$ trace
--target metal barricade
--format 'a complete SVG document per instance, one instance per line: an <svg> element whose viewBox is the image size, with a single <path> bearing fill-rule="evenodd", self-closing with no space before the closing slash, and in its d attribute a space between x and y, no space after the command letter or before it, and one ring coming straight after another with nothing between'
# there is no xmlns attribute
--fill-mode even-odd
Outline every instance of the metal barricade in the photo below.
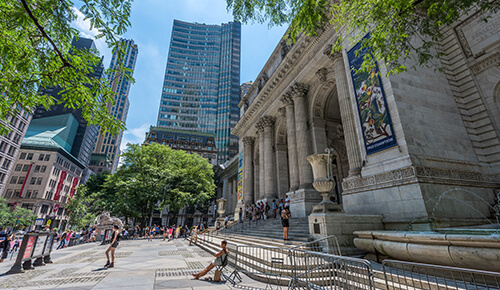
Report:
<svg viewBox="0 0 500 290"><path fill-rule="evenodd" d="M333 255L342 256L341 250L338 241L338 239L333 235L305 243L290 248L291 251L296 250L304 250L308 251L319 252Z"/></svg>
<svg viewBox="0 0 500 290"><path fill-rule="evenodd" d="M292 275L292 266L290 263L289 250L286 248L261 246L248 246L238 245L236 252L236 263L234 264L238 272L243 273L257 280L259 280L268 284L283 285L288 285Z"/></svg>
<svg viewBox="0 0 500 290"><path fill-rule="evenodd" d="M383 266L385 281L387 289L434 289L438 290L453 289L500 289L500 273L460 268L436 265L389 260L384 260L382 264Z"/></svg>
<svg viewBox="0 0 500 290"><path fill-rule="evenodd" d="M289 289L375 289L374 277L372 267L368 261L361 259L327 254L296 249L290 252L290 259L293 266L293 278L290 282Z"/></svg>

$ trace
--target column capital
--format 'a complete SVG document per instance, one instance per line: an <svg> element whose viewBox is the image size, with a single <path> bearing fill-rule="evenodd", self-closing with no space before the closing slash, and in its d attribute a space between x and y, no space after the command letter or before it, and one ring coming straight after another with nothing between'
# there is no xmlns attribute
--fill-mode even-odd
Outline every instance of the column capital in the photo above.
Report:
<svg viewBox="0 0 500 290"><path fill-rule="evenodd" d="M272 116L263 116L256 124L256 126L259 131L262 130L267 127L271 127L274 125L276 118Z"/></svg>
<svg viewBox="0 0 500 290"><path fill-rule="evenodd" d="M287 106L289 105L293 105L293 100L292 96L291 96L287 93L286 93L280 98L282 99L280 99L283 104Z"/></svg>
<svg viewBox="0 0 500 290"><path fill-rule="evenodd" d="M286 116L286 108L284 107L282 107L278 109L278 112L280 116L281 117L285 118Z"/></svg>
<svg viewBox="0 0 500 290"><path fill-rule="evenodd" d="M242 140L245 145L253 145L255 141L255 138L253 137L247 136L249 137L244 137Z"/></svg>
<svg viewBox="0 0 500 290"><path fill-rule="evenodd" d="M307 94L309 87L309 85L301 83L295 83L286 91L285 95L289 96L289 97L294 99L298 97L305 97Z"/></svg>
<svg viewBox="0 0 500 290"><path fill-rule="evenodd" d="M324 51L323 50L323 54L324 54L333 62L340 60L342 57L342 53L339 51L332 53L333 47L333 45L328 45Z"/></svg>

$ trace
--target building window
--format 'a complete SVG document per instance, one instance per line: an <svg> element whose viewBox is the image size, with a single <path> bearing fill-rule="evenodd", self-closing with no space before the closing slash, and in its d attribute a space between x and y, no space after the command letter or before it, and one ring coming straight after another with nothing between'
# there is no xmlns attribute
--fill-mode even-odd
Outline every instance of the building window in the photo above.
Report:
<svg viewBox="0 0 500 290"><path fill-rule="evenodd" d="M22 168L22 164L17 164L15 168L15 171L21 171Z"/></svg>
<svg viewBox="0 0 500 290"><path fill-rule="evenodd" d="M14 193L13 197L18 197L20 193L20 189L18 189L14 191Z"/></svg>
<svg viewBox="0 0 500 290"><path fill-rule="evenodd" d="M4 161L2 165L2 168L8 169L8 168L10 165L11 161L7 159L5 160Z"/></svg>
<svg viewBox="0 0 500 290"><path fill-rule="evenodd" d="M14 136L13 141L14 143L18 144L20 140L21 136L20 135L16 133Z"/></svg>
<svg viewBox="0 0 500 290"><path fill-rule="evenodd" d="M48 190L46 197L47 200L51 200L52 198L53 193L49 191Z"/></svg>
<svg viewBox="0 0 500 290"><path fill-rule="evenodd" d="M48 166L41 166L40 172L45 172L47 167Z"/></svg>
<svg viewBox="0 0 500 290"><path fill-rule="evenodd" d="M17 176L12 176L10 183L11 184L16 184L17 182Z"/></svg>
<svg viewBox="0 0 500 290"><path fill-rule="evenodd" d="M0 150L1 152L5 152L6 149L8 145L6 142L1 142L0 146Z"/></svg>
<svg viewBox="0 0 500 290"><path fill-rule="evenodd" d="M45 155L44 154L40 154L38 160L39 161L43 161Z"/></svg>
<svg viewBox="0 0 500 290"><path fill-rule="evenodd" d="M22 154L21 152L19 159L22 160L26 159L26 156L27 154L23 152Z"/></svg>
<svg viewBox="0 0 500 290"><path fill-rule="evenodd" d="M3 184L4 182L4 178L5 180L6 174L4 173L0 173L0 184Z"/></svg>
<svg viewBox="0 0 500 290"><path fill-rule="evenodd" d="M6 197L7 199L12 197L13 191L14 190L11 189L7 190L7 191L5 195L5 199Z"/></svg>
<svg viewBox="0 0 500 290"><path fill-rule="evenodd" d="M29 168L29 165L25 164L27 165L24 165L22 170L23 172L27 172Z"/></svg>
<svg viewBox="0 0 500 290"><path fill-rule="evenodd" d="M28 190L25 197L27 198L31 198L32 194L32 191L30 190Z"/></svg>
<svg viewBox="0 0 500 290"><path fill-rule="evenodd" d="M16 150L17 149L13 146L12 145L9 149L7 154L10 156L14 156L14 154Z"/></svg>
<svg viewBox="0 0 500 290"><path fill-rule="evenodd" d="M34 185L36 182L36 177L32 177L30 181L30 185Z"/></svg>
<svg viewBox="0 0 500 290"><path fill-rule="evenodd" d="M48 205L42 205L40 212L42 214L46 214L48 211Z"/></svg>
<svg viewBox="0 0 500 290"><path fill-rule="evenodd" d="M45 155L44 161L49 161L50 159L50 154L46 154L48 155Z"/></svg>
<svg viewBox="0 0 500 290"><path fill-rule="evenodd" d="M18 182L18 184L23 184L25 179L25 177L19 177Z"/></svg>
<svg viewBox="0 0 500 290"><path fill-rule="evenodd" d="M30 160L34 159L33 158L33 155L35 154L32 153L28 153L27 158L25 159Z"/></svg>
<svg viewBox="0 0 500 290"><path fill-rule="evenodd" d="M43 178L42 177L38 177L37 180L36 184L39 185L41 185L43 180Z"/></svg>
<svg viewBox="0 0 500 290"><path fill-rule="evenodd" d="M34 190L32 196L32 198L37 198L38 192L37 190Z"/></svg>
<svg viewBox="0 0 500 290"><path fill-rule="evenodd" d="M34 169L34 172L39 172L41 167L40 165L36 165Z"/></svg>

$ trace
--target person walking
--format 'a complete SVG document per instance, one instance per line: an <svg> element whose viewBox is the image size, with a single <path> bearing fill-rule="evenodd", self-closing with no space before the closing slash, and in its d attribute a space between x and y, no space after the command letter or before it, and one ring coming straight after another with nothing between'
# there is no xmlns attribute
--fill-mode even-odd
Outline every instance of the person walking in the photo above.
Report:
<svg viewBox="0 0 500 290"><path fill-rule="evenodd" d="M59 237L59 239L60 243L56 249L56 250L60 249L64 247L66 242L66 238L68 234L68 231L66 231L62 233Z"/></svg>
<svg viewBox="0 0 500 290"><path fill-rule="evenodd" d="M194 274L192 274L195 280L196 279L197 280L205 275L216 266L219 266L223 264L223 263L228 257L227 258L228 251L226 247L227 245L227 241L223 240L221 243L221 251L220 251L216 254L215 255L215 259L203 270L198 273Z"/></svg>
<svg viewBox="0 0 500 290"><path fill-rule="evenodd" d="M288 207L285 207L281 214L283 230L283 238L285 241L288 240L289 222L289 218L292 216Z"/></svg>
<svg viewBox="0 0 500 290"><path fill-rule="evenodd" d="M117 247L119 244L119 228L118 224L113 226L113 231L111 244L105 253L107 258L107 263L103 266L106 268L113 268L114 266L115 255L115 251ZM111 255L111 264L110 261L110 253Z"/></svg>
<svg viewBox="0 0 500 290"><path fill-rule="evenodd" d="M14 235L12 233L11 235L7 235L0 245L2 250L2 254L0 258L0 263L4 261L8 256L10 249L12 240Z"/></svg>
<svg viewBox="0 0 500 290"><path fill-rule="evenodd" d="M277 207L278 209L276 202L276 201L277 200L273 199L271 207L272 207L273 213L273 218L277 219L276 218L277 214Z"/></svg>

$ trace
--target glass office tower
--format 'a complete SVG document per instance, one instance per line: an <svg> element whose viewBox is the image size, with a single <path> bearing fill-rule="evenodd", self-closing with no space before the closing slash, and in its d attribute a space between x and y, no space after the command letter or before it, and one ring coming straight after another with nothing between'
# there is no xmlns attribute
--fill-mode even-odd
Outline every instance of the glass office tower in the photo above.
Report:
<svg viewBox="0 0 500 290"><path fill-rule="evenodd" d="M157 126L162 127L195 131L216 134L216 144L219 164L224 162L238 153L238 140L236 136L230 134L231 129L235 126L239 118L240 84L240 62L241 24L237 22L231 22L220 25L210 25L195 23L190 23L174 20L172 33L160 105Z"/></svg>

